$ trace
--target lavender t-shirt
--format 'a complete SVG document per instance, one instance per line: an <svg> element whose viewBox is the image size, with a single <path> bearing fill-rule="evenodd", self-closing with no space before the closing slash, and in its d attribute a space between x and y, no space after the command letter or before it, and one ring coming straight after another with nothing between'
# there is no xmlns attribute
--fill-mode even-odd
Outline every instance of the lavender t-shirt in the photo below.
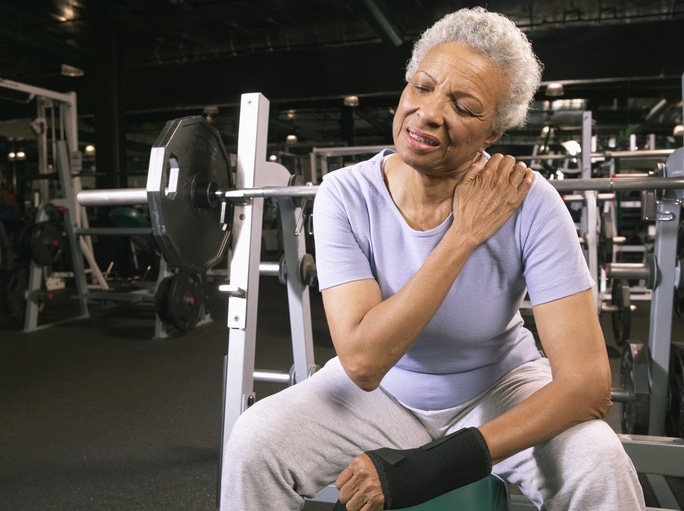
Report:
<svg viewBox="0 0 684 511"><path fill-rule="evenodd" d="M437 410L456 406L478 395L512 369L540 357L532 334L524 327L519 308L528 291L532 305L549 302L590 288L593 283L580 246L574 224L560 195L541 175L537 175L533 185L522 205L499 231L472 253L440 308L411 348L387 374L380 385L405 405L426 410ZM368 160L326 175L314 201L314 233L318 279L321 290L360 279L376 279L385 299L398 292L420 267L452 223L451 215L439 226L429 231L417 231L408 226L395 205L383 181L382 161L393 152L385 150Z"/></svg>

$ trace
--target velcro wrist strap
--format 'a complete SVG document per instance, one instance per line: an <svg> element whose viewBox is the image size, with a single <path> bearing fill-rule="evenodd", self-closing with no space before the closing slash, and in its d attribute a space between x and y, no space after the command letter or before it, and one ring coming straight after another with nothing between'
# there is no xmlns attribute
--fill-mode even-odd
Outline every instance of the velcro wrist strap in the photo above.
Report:
<svg viewBox="0 0 684 511"><path fill-rule="evenodd" d="M383 448L366 452L373 462L379 475L385 499L384 509L399 509L420 504L438 496L486 477L491 472L492 464L490 454L484 439L477 428L466 428L415 449L402 450Z"/></svg>

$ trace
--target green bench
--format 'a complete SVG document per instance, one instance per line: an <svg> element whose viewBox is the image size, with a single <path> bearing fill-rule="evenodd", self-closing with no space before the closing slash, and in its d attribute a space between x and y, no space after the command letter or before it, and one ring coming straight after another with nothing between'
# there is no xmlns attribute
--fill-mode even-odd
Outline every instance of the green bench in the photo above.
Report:
<svg viewBox="0 0 684 511"><path fill-rule="evenodd" d="M490 475L484 479L442 495L422 504L403 509L403 511L507 511L509 503L507 490L503 482L494 476ZM338 501L332 511L346 511L345 506Z"/></svg>

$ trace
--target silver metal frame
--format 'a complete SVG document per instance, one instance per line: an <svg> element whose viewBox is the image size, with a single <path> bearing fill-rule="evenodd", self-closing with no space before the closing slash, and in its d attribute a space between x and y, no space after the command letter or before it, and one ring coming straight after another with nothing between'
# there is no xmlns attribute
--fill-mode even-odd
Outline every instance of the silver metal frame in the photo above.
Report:
<svg viewBox="0 0 684 511"><path fill-rule="evenodd" d="M260 258L263 211L263 196L255 196L246 201L235 202L232 229L233 242L229 273L229 284L219 287L229 294L227 324L229 331L228 353L225 362L224 397L219 492L220 508L225 507L220 490L223 480L223 447L239 415L256 400L254 389L255 374L269 381L283 381L285 376L265 371L255 372L255 361ZM315 366L309 295L309 287L298 278L300 260L306 253L304 232L301 225L302 208L288 197L279 197L278 201L284 241L288 297L294 364L294 383L306 379ZM242 95L240 117L236 185L238 189L252 189L256 187L286 187L291 175L282 165L267 161L266 145L268 130L269 102L263 95L256 93ZM282 192L294 190L282 188ZM316 190L310 190L312 196Z"/></svg>

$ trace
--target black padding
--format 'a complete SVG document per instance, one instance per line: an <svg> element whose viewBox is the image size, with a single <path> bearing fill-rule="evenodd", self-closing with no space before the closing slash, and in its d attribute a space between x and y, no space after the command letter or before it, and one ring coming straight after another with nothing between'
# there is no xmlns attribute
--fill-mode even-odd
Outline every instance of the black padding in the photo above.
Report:
<svg viewBox="0 0 684 511"><path fill-rule="evenodd" d="M418 448L405 450L383 448L366 452L373 462L379 475L385 499L384 509L399 509L420 504L438 496L486 477L491 471L492 465L489 450L482 436L477 428L466 428Z"/></svg>

